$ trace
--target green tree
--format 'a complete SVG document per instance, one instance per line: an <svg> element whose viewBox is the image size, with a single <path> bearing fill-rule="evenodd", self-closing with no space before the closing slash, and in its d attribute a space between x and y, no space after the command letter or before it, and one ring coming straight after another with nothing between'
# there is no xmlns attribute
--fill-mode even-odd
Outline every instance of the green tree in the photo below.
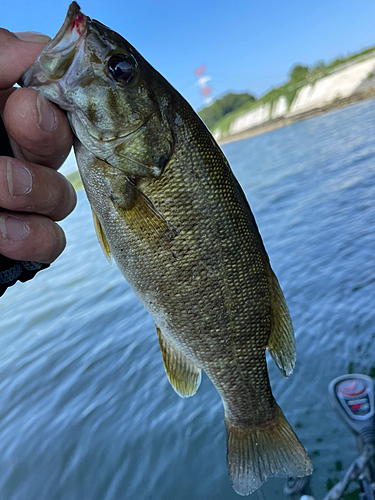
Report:
<svg viewBox="0 0 375 500"><path fill-rule="evenodd" d="M255 101L255 97L253 95L246 93L237 94L235 93L229 93L221 98L214 101L214 103L207 107L202 109L198 113L202 119L206 124L208 128L212 129L216 122L224 116L231 112L240 108L246 103Z"/></svg>
<svg viewBox="0 0 375 500"><path fill-rule="evenodd" d="M309 67L298 64L291 68L289 75L291 84L292 82L297 82L308 79L309 70Z"/></svg>

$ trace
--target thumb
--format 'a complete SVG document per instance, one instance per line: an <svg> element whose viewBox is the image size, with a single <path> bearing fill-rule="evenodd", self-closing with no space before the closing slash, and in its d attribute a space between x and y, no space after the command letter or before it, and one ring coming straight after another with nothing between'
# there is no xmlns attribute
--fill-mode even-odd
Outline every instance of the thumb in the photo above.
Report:
<svg viewBox="0 0 375 500"><path fill-rule="evenodd" d="M41 43L43 35L27 33L21 33L17 36L7 30L0 28L0 90L5 90L13 86L19 80L22 75L34 62L48 41L48 37L45 37L45 43ZM27 38L27 40L31 40L34 34L37 41L24 41L19 38Z"/></svg>

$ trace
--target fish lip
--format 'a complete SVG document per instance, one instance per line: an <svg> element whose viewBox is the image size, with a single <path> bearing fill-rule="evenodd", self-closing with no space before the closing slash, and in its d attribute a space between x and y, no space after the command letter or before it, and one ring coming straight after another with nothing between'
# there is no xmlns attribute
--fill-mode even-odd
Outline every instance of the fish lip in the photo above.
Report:
<svg viewBox="0 0 375 500"><path fill-rule="evenodd" d="M75 40L60 50L65 50L69 47L72 48L77 42L80 37L84 35L87 31L87 23L90 19L82 13L80 7L74 0L69 6L67 14L63 24L53 39L47 45L44 50L44 52L48 52L52 51L65 39L68 34L68 37L71 31L71 34L75 28L79 37ZM57 52L61 52L58 49Z"/></svg>
<svg viewBox="0 0 375 500"><path fill-rule="evenodd" d="M52 40L48 43L36 61L22 76L18 83L21 87L28 87L33 85L33 83L45 83L36 78L34 74L43 73L43 66L42 62L43 58L54 57L58 55L61 57L65 56L74 51L77 46L81 43L82 39L86 37L88 30L88 23L91 19L82 13L78 4L74 0L70 5L65 19L59 30ZM53 75L48 75L43 78L49 78L53 80Z"/></svg>

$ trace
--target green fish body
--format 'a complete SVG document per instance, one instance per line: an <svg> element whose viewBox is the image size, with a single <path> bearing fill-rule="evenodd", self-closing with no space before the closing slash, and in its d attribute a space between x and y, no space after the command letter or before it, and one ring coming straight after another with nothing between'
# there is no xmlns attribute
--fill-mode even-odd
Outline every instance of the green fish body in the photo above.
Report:
<svg viewBox="0 0 375 500"><path fill-rule="evenodd" d="M287 376L292 372L295 359L295 345L292 325L284 297L270 263L248 203L221 150L201 120L175 89L123 38L100 23L83 15L77 5L72 3L62 28L22 79L22 85L34 88L66 110L75 136L75 151L82 180L93 211L95 226L105 254L113 257L124 276L155 322L166 373L174 389L182 397L192 396L199 387L202 368L216 387L223 401L227 434L228 469L234 489L242 496L253 492L270 476L302 476L312 473L311 462L273 397L269 382L265 354L266 347L283 374Z"/></svg>

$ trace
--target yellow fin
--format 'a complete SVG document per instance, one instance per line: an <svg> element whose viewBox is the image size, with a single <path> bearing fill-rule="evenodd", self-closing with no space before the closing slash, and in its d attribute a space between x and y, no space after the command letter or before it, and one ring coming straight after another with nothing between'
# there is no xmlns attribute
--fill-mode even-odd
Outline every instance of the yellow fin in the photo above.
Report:
<svg viewBox="0 0 375 500"><path fill-rule="evenodd" d="M265 422L257 426L252 426L248 424L233 422L226 417L225 422L227 433L227 454L228 470L234 490L241 496L246 496L258 489L269 477L300 477L312 474L313 470L311 462L304 448L280 409L275 403L276 409L274 418L269 422Z"/></svg>
<svg viewBox="0 0 375 500"><path fill-rule="evenodd" d="M271 333L267 347L274 361L284 376L288 377L292 372L294 367L296 355L294 333L289 311L286 304L284 296L276 276L271 269Z"/></svg>
<svg viewBox="0 0 375 500"><path fill-rule="evenodd" d="M101 225L93 209L92 208L92 213L94 225L98 240L100 244L104 254L108 260L109 261L111 261L111 254L109 246Z"/></svg>
<svg viewBox="0 0 375 500"><path fill-rule="evenodd" d="M140 237L144 237L148 238L153 237L170 240L176 236L177 230L168 223L160 212L155 207L149 198L138 188L135 179L127 178L122 195L124 199L113 199L116 208L126 220L129 226L134 229L138 233Z"/></svg>
<svg viewBox="0 0 375 500"><path fill-rule="evenodd" d="M165 370L168 378L175 391L182 397L188 397L195 394L201 382L201 369L187 358L182 352L163 336L159 328L156 325Z"/></svg>

